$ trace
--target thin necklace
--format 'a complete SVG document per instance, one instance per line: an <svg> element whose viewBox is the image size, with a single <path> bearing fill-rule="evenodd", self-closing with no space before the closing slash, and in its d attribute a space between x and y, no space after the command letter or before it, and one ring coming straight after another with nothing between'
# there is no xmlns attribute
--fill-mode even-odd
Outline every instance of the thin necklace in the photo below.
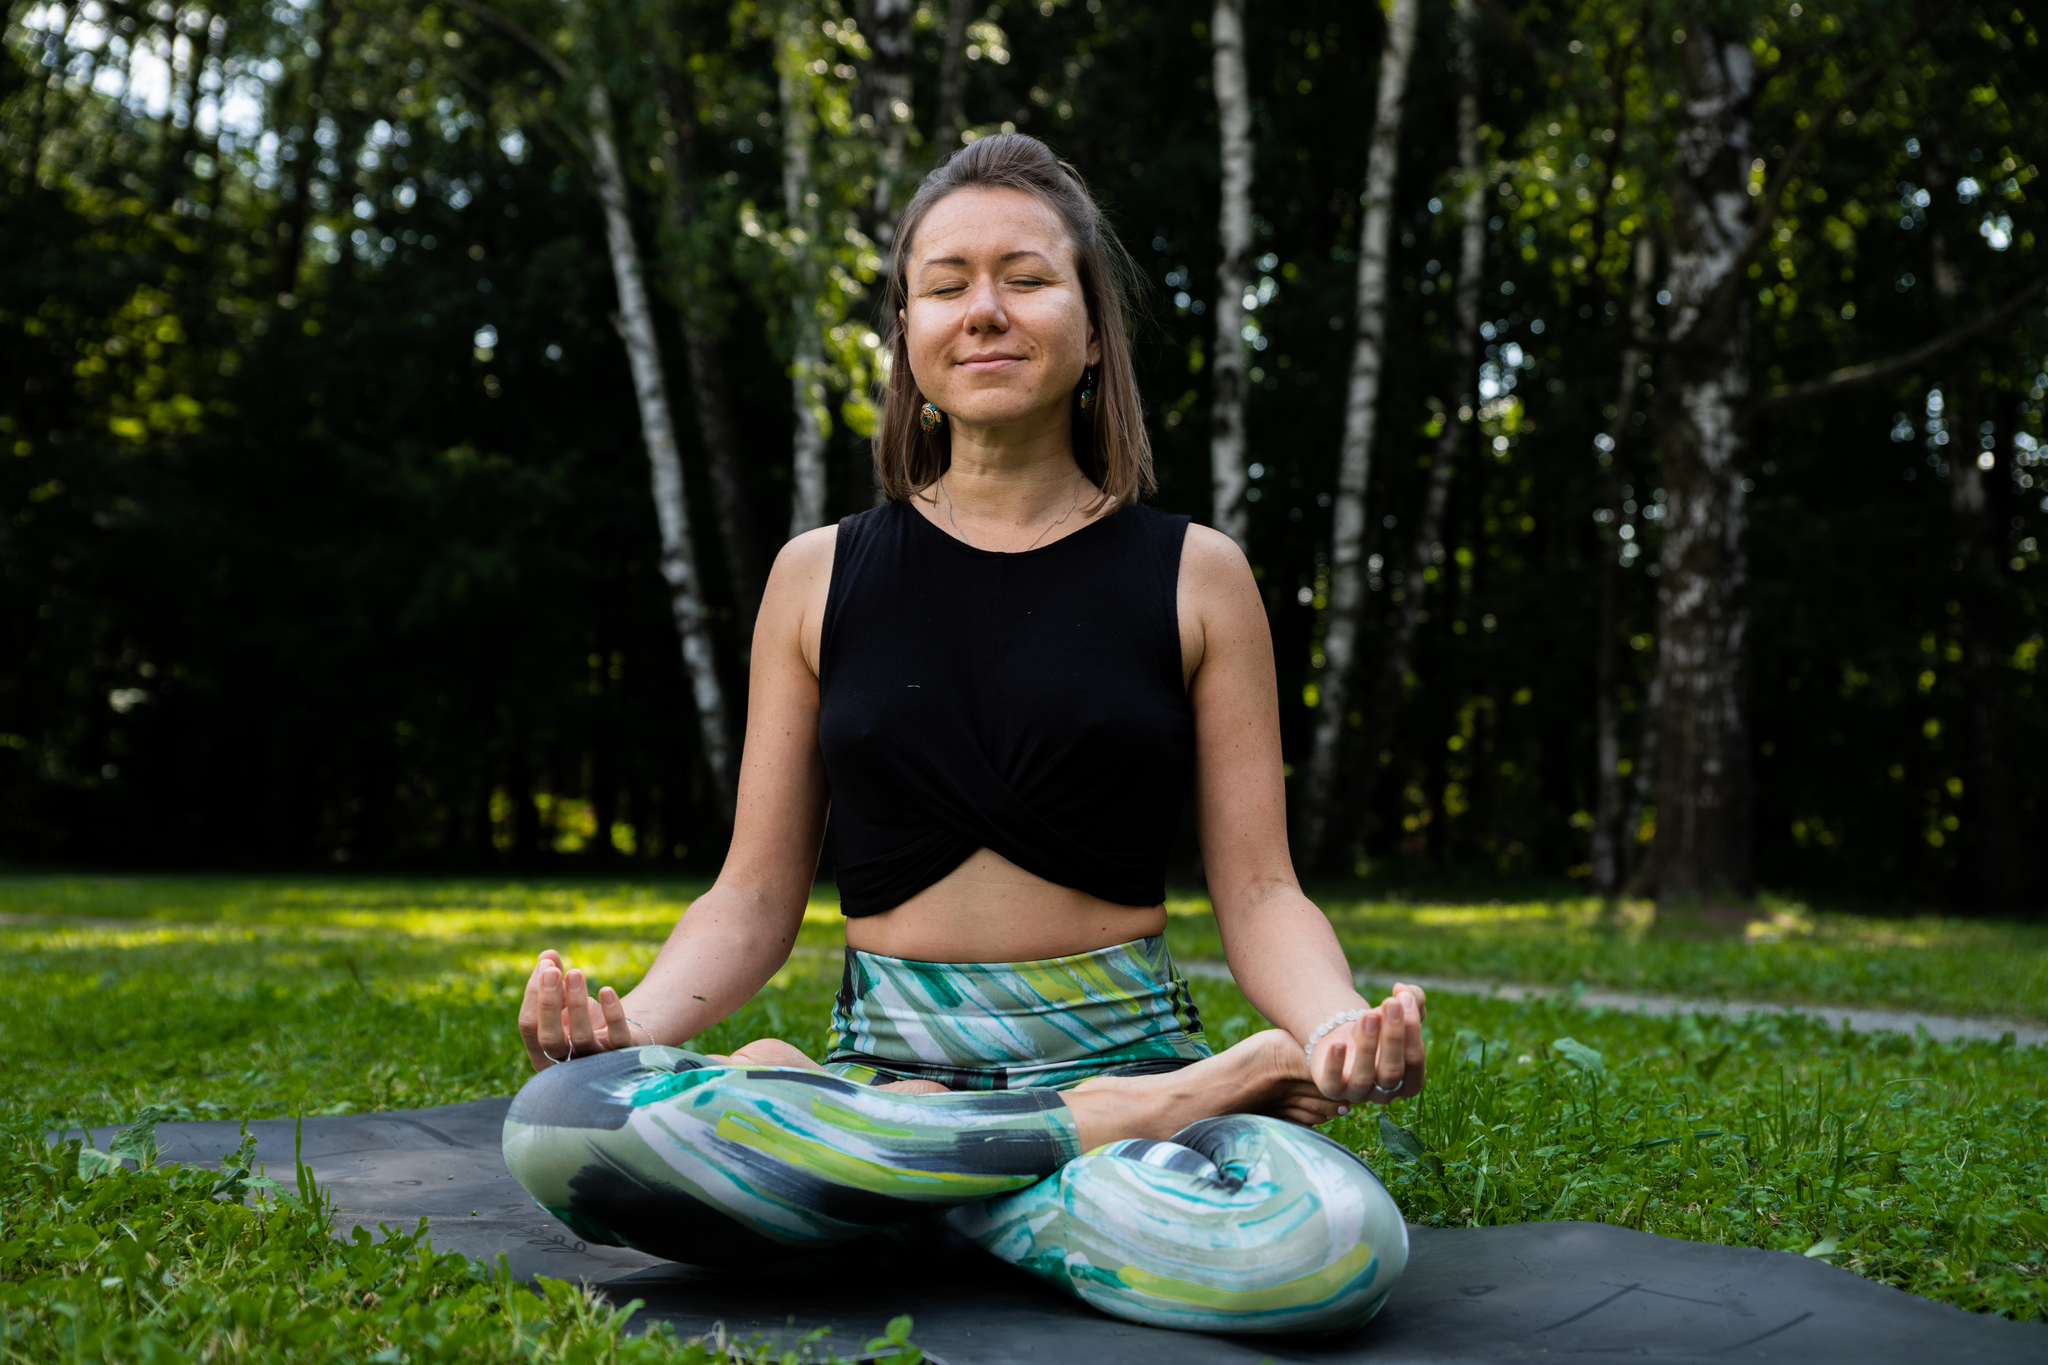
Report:
<svg viewBox="0 0 2048 1365"><path fill-rule="evenodd" d="M1014 553L1026 553L1035 548L1048 532L1067 520L1078 505L1079 486L1081 479L1081 474L1077 466L1074 482L1073 498L1068 509L1045 527L1023 551ZM962 530L954 514L954 506L942 474L939 481L941 492L945 496L949 521L960 540L971 548L976 548Z"/></svg>

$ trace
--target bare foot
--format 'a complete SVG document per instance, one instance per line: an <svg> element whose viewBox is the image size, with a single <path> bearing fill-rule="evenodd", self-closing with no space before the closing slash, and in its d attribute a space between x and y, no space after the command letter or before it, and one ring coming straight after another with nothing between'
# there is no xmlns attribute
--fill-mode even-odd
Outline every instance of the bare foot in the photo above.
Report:
<svg viewBox="0 0 2048 1365"><path fill-rule="evenodd" d="M1084 1151L1123 1138L1166 1138L1199 1119L1234 1113L1263 1113L1314 1126L1349 1109L1324 1097L1312 1079L1300 1044L1284 1029L1259 1032L1219 1054L1173 1073L1144 1077L1097 1077L1066 1093Z"/></svg>
<svg viewBox="0 0 2048 1365"><path fill-rule="evenodd" d="M822 1071L822 1066L793 1045L776 1038L764 1038L751 1041L736 1050L726 1059L735 1064L766 1066L793 1067Z"/></svg>
<svg viewBox="0 0 2048 1365"><path fill-rule="evenodd" d="M822 1066L793 1045L779 1039L767 1038L751 1041L724 1058L714 1058L741 1065L792 1067L822 1071ZM877 1089L906 1094L931 1094L948 1093L948 1088L936 1082L918 1079L908 1079L881 1085Z"/></svg>

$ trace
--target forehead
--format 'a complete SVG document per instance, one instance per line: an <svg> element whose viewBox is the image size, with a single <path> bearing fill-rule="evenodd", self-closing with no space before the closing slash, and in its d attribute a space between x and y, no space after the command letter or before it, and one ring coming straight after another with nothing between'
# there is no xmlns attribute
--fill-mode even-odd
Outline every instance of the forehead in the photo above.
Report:
<svg viewBox="0 0 2048 1365"><path fill-rule="evenodd" d="M912 273L934 258L957 258L972 262L995 260L1018 251L1035 251L1061 267L1074 265L1075 248L1057 211L1043 199L1026 191L1009 188L971 187L954 191L933 205L920 224L908 257Z"/></svg>

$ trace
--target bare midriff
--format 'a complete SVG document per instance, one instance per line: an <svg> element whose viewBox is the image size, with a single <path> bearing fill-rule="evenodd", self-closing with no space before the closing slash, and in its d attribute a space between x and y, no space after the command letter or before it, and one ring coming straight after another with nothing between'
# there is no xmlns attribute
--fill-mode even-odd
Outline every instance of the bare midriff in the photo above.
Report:
<svg viewBox="0 0 2048 1365"><path fill-rule="evenodd" d="M1023 962L1084 953L1164 932L1167 921L1165 906L1137 907L1115 904L1038 877L983 847L939 882L886 912L847 920L847 943L854 949L884 956L931 962Z"/></svg>

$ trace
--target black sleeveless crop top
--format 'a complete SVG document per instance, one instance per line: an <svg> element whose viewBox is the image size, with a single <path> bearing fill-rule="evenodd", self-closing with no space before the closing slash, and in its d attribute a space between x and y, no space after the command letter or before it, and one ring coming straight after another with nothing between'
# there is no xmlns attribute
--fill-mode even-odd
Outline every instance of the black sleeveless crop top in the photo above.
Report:
<svg viewBox="0 0 2048 1365"><path fill-rule="evenodd" d="M982 846L1045 879L1121 905L1152 906L1164 900L1164 856L1181 818L1193 771L1193 712L1183 680L1176 593L1187 519L1133 503L1042 548L1014 554L978 550L940 531L907 503L892 502L840 521L820 649L820 741L830 789L830 838L845 916L883 913L939 881Z"/></svg>

